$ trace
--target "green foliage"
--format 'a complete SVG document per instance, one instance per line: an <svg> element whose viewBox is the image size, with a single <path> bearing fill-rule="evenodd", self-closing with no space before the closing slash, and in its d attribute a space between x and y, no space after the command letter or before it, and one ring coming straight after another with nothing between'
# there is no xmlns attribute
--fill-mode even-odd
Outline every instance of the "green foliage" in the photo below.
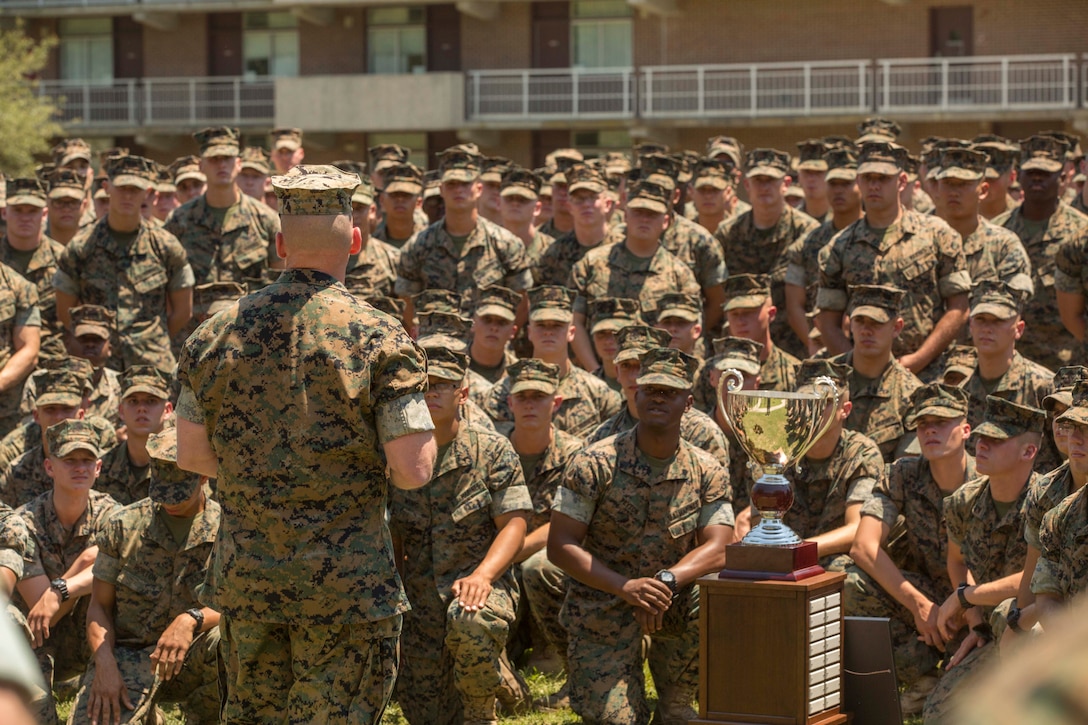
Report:
<svg viewBox="0 0 1088 725"><path fill-rule="evenodd" d="M10 175L24 175L34 173L35 156L49 151L51 138L63 135L63 128L53 120L56 114L56 107L50 98L39 95L37 82L32 80L46 65L50 51L56 44L55 37L39 41L27 37L20 22L14 28L0 30L0 108L4 109L0 115L0 169Z"/></svg>

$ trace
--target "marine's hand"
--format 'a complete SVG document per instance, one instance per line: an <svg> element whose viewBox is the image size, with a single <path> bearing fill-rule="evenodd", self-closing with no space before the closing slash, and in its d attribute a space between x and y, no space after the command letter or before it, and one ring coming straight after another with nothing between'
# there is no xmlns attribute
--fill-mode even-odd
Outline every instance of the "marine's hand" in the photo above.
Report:
<svg viewBox="0 0 1088 725"><path fill-rule="evenodd" d="M50 624L54 616L61 606L61 597L54 589L49 588L42 595L27 616L27 624L33 637L33 648L41 647L50 636Z"/></svg>
<svg viewBox="0 0 1088 725"><path fill-rule="evenodd" d="M913 612L915 628L919 634L918 639L928 645L935 647L943 652L945 648L945 640L942 636L938 623L939 610L936 604L927 599L918 602Z"/></svg>
<svg viewBox="0 0 1088 725"><path fill-rule="evenodd" d="M192 644L194 637L194 620L189 614L182 614L175 618L158 640L155 650L151 653L150 657L155 675L164 681L168 681L180 673L187 653Z"/></svg>
<svg viewBox="0 0 1088 725"><path fill-rule="evenodd" d="M88 714L92 725L119 725L122 713L121 707L131 711L134 707L129 699L125 685L115 661L104 666L102 662L96 662L96 668L91 687L88 705Z"/></svg>
<svg viewBox="0 0 1088 725"><path fill-rule="evenodd" d="M636 620L640 624L643 634L653 634L662 629L664 613L654 614L640 607L636 606L632 610Z"/></svg>
<svg viewBox="0 0 1088 725"><path fill-rule="evenodd" d="M480 611L485 605L492 588L492 582L485 577L474 572L466 577L456 580L452 587L452 593L458 600L463 609L469 612Z"/></svg>
<svg viewBox="0 0 1088 725"><path fill-rule="evenodd" d="M672 594L668 586L661 582L648 577L629 579L622 587L621 596L627 603L645 610L653 614L662 614L671 606Z"/></svg>

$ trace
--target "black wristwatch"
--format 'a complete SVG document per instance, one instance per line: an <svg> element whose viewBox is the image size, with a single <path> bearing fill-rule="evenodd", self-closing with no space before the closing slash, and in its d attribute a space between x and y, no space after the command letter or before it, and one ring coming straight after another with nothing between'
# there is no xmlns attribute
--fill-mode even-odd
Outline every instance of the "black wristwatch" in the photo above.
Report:
<svg viewBox="0 0 1088 725"><path fill-rule="evenodd" d="M57 578L50 582L50 587L59 593L62 602L69 601L70 595L67 584L65 579L61 578Z"/></svg>
<svg viewBox="0 0 1088 725"><path fill-rule="evenodd" d="M654 575L654 579L666 585L669 589L673 597L677 596L678 588L677 581L675 575L670 570L661 570Z"/></svg>
<svg viewBox="0 0 1088 725"><path fill-rule="evenodd" d="M1022 610L1016 606L1012 606L1008 611L1006 618L1007 627L1014 632L1019 633L1023 633L1024 630L1018 625L1022 614Z"/></svg>
<svg viewBox="0 0 1088 725"><path fill-rule="evenodd" d="M966 588L969 586L965 581L957 587L956 593L962 608L966 610L974 607L975 605L969 602L966 597L965 592Z"/></svg>
<svg viewBox="0 0 1088 725"><path fill-rule="evenodd" d="M195 620L195 624L193 634L194 637L201 633L204 622L204 615L201 609L197 608L191 608L185 612Z"/></svg>

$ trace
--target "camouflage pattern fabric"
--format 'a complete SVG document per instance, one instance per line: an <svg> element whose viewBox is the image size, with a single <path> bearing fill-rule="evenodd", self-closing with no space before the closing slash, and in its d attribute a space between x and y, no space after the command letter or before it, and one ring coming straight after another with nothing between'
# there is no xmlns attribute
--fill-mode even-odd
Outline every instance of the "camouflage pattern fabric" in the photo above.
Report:
<svg viewBox="0 0 1088 725"><path fill-rule="evenodd" d="M967 420L973 429L984 421L987 395L994 395L1018 404L1030 406L1042 409L1044 398L1052 393L1054 373L1040 365L1024 357L1020 352L1015 351L1009 369L996 381L983 381L976 365L975 372L959 385L968 393L969 399ZM974 441L970 440L967 445L970 451L974 451Z"/></svg>
<svg viewBox="0 0 1088 725"><path fill-rule="evenodd" d="M418 234L402 248L395 288L397 296L405 297L432 288L460 291L485 287L491 285L501 285L520 292L531 286L532 278L524 244L510 232L483 218L479 218L476 227L469 236L460 254L445 228L444 219L437 222Z"/></svg>
<svg viewBox="0 0 1088 725"><path fill-rule="evenodd" d="M43 479L36 479L37 483L46 487L36 489L31 485L23 486L13 475L9 480L7 475L14 463L25 453L37 447L41 448L42 434L40 426L31 420L19 426L0 441L0 463L3 467L4 475L0 477L0 501L7 500L6 486L10 485L13 498L24 497L29 500L46 489L52 489L52 480L45 484ZM100 416L87 414L83 419L95 427L99 434L99 450L107 450L117 445L116 430L112 422Z"/></svg>
<svg viewBox="0 0 1088 725"><path fill-rule="evenodd" d="M173 211L164 226L165 230L176 237L186 251L197 284L221 281L244 282L248 279L259 279L272 262L276 262L275 235L281 230L278 215L263 203L244 194L239 194L239 202L228 209L220 227L204 195L198 196Z"/></svg>
<svg viewBox="0 0 1088 725"><path fill-rule="evenodd" d="M815 307L820 277L819 255L824 246L840 231L831 221L827 221L809 233L790 244L786 251L787 266L784 278L785 283L803 288L806 292L806 310L811 312Z"/></svg>
<svg viewBox="0 0 1088 725"><path fill-rule="evenodd" d="M1029 222L1023 218L1020 206L993 220L1019 237L1030 259L1034 293L1025 305L1022 316L1026 323L1023 336L1017 343L1018 350L1027 357L1052 370L1068 364L1080 362L1078 353L1081 345L1062 324L1057 306L1056 291L1062 291L1074 293L1081 292L1086 272L1084 250L1088 242L1088 219L1062 202L1049 220L1045 229L1028 237Z"/></svg>
<svg viewBox="0 0 1088 725"><path fill-rule="evenodd" d="M107 493L122 505L127 506L147 497L150 480L150 466L136 466L130 458L127 442L123 442L103 454L101 472L95 484L95 489Z"/></svg>
<svg viewBox="0 0 1088 725"><path fill-rule="evenodd" d="M670 293L679 292L696 297L700 296L700 288L691 270L678 258L660 246L651 258L637 257L628 250L626 244L616 244L592 250L573 266L566 286L578 293L573 306L574 312L586 314L589 303L600 297L617 297L639 300L643 315L651 316L663 296Z"/></svg>
<svg viewBox="0 0 1088 725"><path fill-rule="evenodd" d="M785 287L787 268L789 261L788 250L790 246L819 227L819 222L787 205L774 228L769 230L761 230L756 227L752 212L747 212L723 221L714 235L722 247L730 274L768 274L771 278L772 302L780 312L772 323L771 334L776 343L792 354L802 357L805 353L805 347L789 326L785 309Z"/></svg>
<svg viewBox="0 0 1088 725"><path fill-rule="evenodd" d="M45 456L43 447L39 444L22 455L0 476L0 500L13 507L23 506L42 494L52 490L54 480L46 473L44 465Z"/></svg>
<svg viewBox="0 0 1088 725"><path fill-rule="evenodd" d="M400 253L398 249L386 243L371 237L367 242L360 254L349 257L345 285L354 293L363 297L385 296L393 298Z"/></svg>
<svg viewBox="0 0 1088 725"><path fill-rule="evenodd" d="M15 352L14 341L15 327L38 327L42 325L37 291L33 284L26 280L10 267L0 263L0 370L8 364ZM0 393L0 435L8 435L19 423L19 407L22 380Z"/></svg>
<svg viewBox="0 0 1088 725"><path fill-rule="evenodd" d="M731 451L729 442L721 429L711 417L693 407L685 412L681 417L680 437L697 448L710 454L728 471ZM592 431L586 439L587 444L595 443L611 436L633 429L638 422L625 404L620 411Z"/></svg>
<svg viewBox="0 0 1088 725"><path fill-rule="evenodd" d="M563 400L553 419L553 424L556 428L576 437L586 436L597 426L619 411L623 404L621 396L602 381L577 366L570 365L568 373L560 378L557 394L562 396ZM494 423L497 430L504 434L512 428L514 419L507 403L511 383L509 376L505 375L491 389L483 409Z"/></svg>
<svg viewBox="0 0 1088 725"><path fill-rule="evenodd" d="M682 216L673 215L669 225L661 236L661 243L664 248L683 262L693 273L701 289L705 290L714 286L722 284L729 275L722 247L708 231L698 224Z"/></svg>
<svg viewBox="0 0 1088 725"><path fill-rule="evenodd" d="M533 287L545 283L538 281L542 260L544 255L554 242L554 238L542 232L538 229L534 229L531 241L525 245L525 252L529 262L529 266L531 274L534 280Z"/></svg>
<svg viewBox="0 0 1088 725"><path fill-rule="evenodd" d="M15 510L5 504L0 503L0 566L8 569L14 573L17 579L21 579L24 572L24 556L31 545L29 532L23 519Z"/></svg>
<svg viewBox="0 0 1088 725"><path fill-rule="evenodd" d="M538 460L533 471L522 470L532 503L532 514L529 520L527 533L549 523L552 506L556 492L568 462L573 455L584 447L583 440L557 429L554 432L554 440Z"/></svg>
<svg viewBox="0 0 1088 725"><path fill-rule="evenodd" d="M565 657L569 640L566 630L560 623L560 613L569 584L569 577L565 572L549 560L545 547L520 563L520 578L526 603L533 622L549 644L561 655Z"/></svg>
<svg viewBox="0 0 1088 725"><path fill-rule="evenodd" d="M963 243L967 267L972 283L992 279L1003 281L1014 290L1023 292L1029 296L1033 293L1032 270L1031 262L1023 245L1017 236L1005 228L998 226L979 216L979 226Z"/></svg>
<svg viewBox="0 0 1088 725"><path fill-rule="evenodd" d="M533 276L536 285L552 285L565 286L569 283L571 270L588 252L608 244L607 239L592 246L585 246L580 243L573 230L555 238L554 242L543 252Z"/></svg>
<svg viewBox="0 0 1088 725"><path fill-rule="evenodd" d="M1068 602L1088 587L1088 560L1084 532L1088 530L1088 506L1084 487L1067 497L1044 515L1039 531L1040 558L1031 580L1031 591L1036 594L1050 594Z"/></svg>
<svg viewBox="0 0 1088 725"><path fill-rule="evenodd" d="M120 372L105 367L100 369L101 375L90 392L85 410L87 417L94 416L106 419L115 426L120 426L119 408L122 397L121 392ZM20 412L27 417L32 414L37 393L37 387L33 373L27 380L23 390ZM0 452L0 470L13 459L8 459ZM4 449L0 441L0 451Z"/></svg>
<svg viewBox="0 0 1088 725"><path fill-rule="evenodd" d="M413 234L406 239L399 240L392 238L389 232L386 220L383 218L375 229L371 232L370 237L378 240L398 250L404 247L407 242L411 240L414 235L424 230L429 224L425 213L421 210L417 210L413 214L413 219L414 223Z"/></svg>
<svg viewBox="0 0 1088 725"><path fill-rule="evenodd" d="M835 236L820 254L820 286L817 296L817 306L824 310L845 310L847 305L847 287L855 285L889 285L901 288L906 292L901 308L905 326L893 344L893 354L897 357L915 351L932 332L944 312L944 299L970 292L970 283L961 238L944 221L905 210L898 222L880 232L872 229L864 218L852 224Z"/></svg>
<svg viewBox="0 0 1088 725"><path fill-rule="evenodd" d="M111 234L108 223L104 220L78 233L64 250L54 281L54 288L74 296L82 304L97 304L117 312L117 333L108 367L121 371L132 365L149 364L168 374L172 374L176 364L171 348L166 318L168 293L194 286L194 278L185 250L172 234L142 222L135 238L127 248L122 248Z"/></svg>
<svg viewBox="0 0 1088 725"><path fill-rule="evenodd" d="M776 345L772 345L768 352L767 359L761 364L759 390L793 391L796 387L796 373L801 364L800 360Z"/></svg>
<svg viewBox="0 0 1088 725"><path fill-rule="evenodd" d="M1057 506L1067 497L1073 494L1073 480L1067 461L1050 472L1040 475L1033 485L1029 487L1023 508L1024 526L1024 538L1027 545L1041 551L1040 537L1043 519L1046 513ZM1025 572L1029 577L1032 572Z"/></svg>
<svg viewBox="0 0 1088 725"><path fill-rule="evenodd" d="M911 393L923 384L914 374L893 359L884 370L880 378L869 379L852 370L850 380L850 397L853 407L845 423L847 428L863 433L879 445L886 464L894 462L915 438L915 433L906 430L904 421L911 406ZM833 362L852 365L853 352L831 358Z"/></svg>
<svg viewBox="0 0 1088 725"><path fill-rule="evenodd" d="M59 259L65 246L43 234L39 245L22 269L6 236L0 238L0 262L10 267L36 287L38 294L38 302L41 319L41 346L38 360L56 360L67 356L63 340L63 330L56 317L56 305L53 280Z"/></svg>

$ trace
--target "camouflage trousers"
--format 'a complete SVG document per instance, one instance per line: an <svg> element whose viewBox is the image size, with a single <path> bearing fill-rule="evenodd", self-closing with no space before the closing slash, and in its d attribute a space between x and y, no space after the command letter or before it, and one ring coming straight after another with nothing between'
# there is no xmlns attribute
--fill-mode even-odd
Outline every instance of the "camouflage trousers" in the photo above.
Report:
<svg viewBox="0 0 1088 725"><path fill-rule="evenodd" d="M54 683L81 675L90 658L90 652L86 642L85 629L86 613L90 597L83 597L77 603L73 610L50 629L50 636L41 647L33 650L46 686L45 690L33 694L31 708L39 725L54 725L59 722L53 690ZM26 618L20 610L9 603L7 609L8 616L27 635L28 643L32 641Z"/></svg>
<svg viewBox="0 0 1088 725"><path fill-rule="evenodd" d="M646 697L643 663L643 633L632 612L619 615L630 617L619 636L605 640L594 635L591 622L579 622L569 630L570 641L567 652L571 703L573 710L589 725L645 725L650 722L651 712ZM650 636L648 662L659 700L653 722L658 725L684 725L697 715L691 705L697 699L699 675L698 589L690 587L679 595L665 617L665 628Z"/></svg>
<svg viewBox="0 0 1088 725"><path fill-rule="evenodd" d="M497 696L502 680L499 663L516 615L518 593L501 584L495 584L483 609L476 612L465 611L455 599L446 605L435 590L412 598L413 610L405 615L402 642L402 662L395 695L405 717L413 725L460 725L464 711L463 706L468 700Z"/></svg>
<svg viewBox="0 0 1088 725"><path fill-rule="evenodd" d="M223 702L221 722L225 724L244 723L379 723L397 678L401 616L376 621L335 625L320 625L303 622L283 624L234 619L225 615L220 620L221 638L219 676Z"/></svg>
<svg viewBox="0 0 1088 725"><path fill-rule="evenodd" d="M927 699L923 711L923 722L927 725L949 725L961 721L955 713L957 702L954 695L971 689L972 683L976 682L990 669L990 665L998 662L998 649L996 643L992 642L975 649L953 668L942 672L937 684ZM963 637L948 645L948 655L952 656Z"/></svg>
<svg viewBox="0 0 1088 725"><path fill-rule="evenodd" d="M567 652L568 637L566 629L559 623L559 615L568 587L568 576L558 567L548 560L545 548L523 561L520 565L525 598L531 616L538 629L561 656Z"/></svg>
<svg viewBox="0 0 1088 725"><path fill-rule="evenodd" d="M890 620L894 659L900 686L909 686L925 675L933 673L942 655L940 651L919 641L912 614L892 597L872 578L854 563L846 568L847 578L844 584L844 611L847 616L884 617ZM902 571L903 575L912 585L935 601L938 606L943 600L936 598L933 593L938 589L926 578L911 571Z"/></svg>
<svg viewBox="0 0 1088 725"><path fill-rule="evenodd" d="M186 656L181 672L169 681L159 681L158 688L149 655L157 648L153 645L144 648L114 647L114 655L118 669L134 709L122 713L120 723L131 723L135 725L150 725L155 722L154 711L158 703L178 703L187 725L198 725L218 723L220 708L217 660L220 638L217 626L195 638ZM88 725L91 721L87 710L92 686L96 672L96 664L93 658L80 682L79 690L67 725Z"/></svg>

